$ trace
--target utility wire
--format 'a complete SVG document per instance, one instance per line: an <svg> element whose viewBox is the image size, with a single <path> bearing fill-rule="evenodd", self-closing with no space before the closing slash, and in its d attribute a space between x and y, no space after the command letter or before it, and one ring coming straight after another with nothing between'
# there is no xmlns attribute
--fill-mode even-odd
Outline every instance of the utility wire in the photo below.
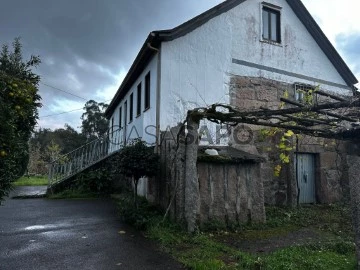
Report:
<svg viewBox="0 0 360 270"><path fill-rule="evenodd" d="M58 88L42 82L39 82L42 84L53 89L66 93L73 96L81 99L86 101L89 100L85 98L74 94L68 91Z"/></svg>
<svg viewBox="0 0 360 270"><path fill-rule="evenodd" d="M57 90L68 94L86 101L88 101L89 100L85 98L74 94L68 91L61 89L57 87L52 86L48 84L44 83L40 81L39 83L51 88L55 90ZM39 118L45 118L49 117L56 116L73 112L81 110L85 109L84 108L81 108L72 110L68 111L65 111L60 113L48 115L43 116L39 116ZM109 100L104 101L101 103L107 103L105 102L111 101L111 99ZM42 104L50 110L51 110L47 105L43 104ZM16 77L16 78L20 79L17 77Z"/></svg>
<svg viewBox="0 0 360 270"><path fill-rule="evenodd" d="M54 114L42 116L39 116L39 118L45 118L55 116L61 115L77 111L85 109L83 108L78 108L80 109L69 110L71 111L66 111ZM103 101L102 103L105 103L112 100L105 100L107 101Z"/></svg>
<svg viewBox="0 0 360 270"><path fill-rule="evenodd" d="M49 111L52 111L52 109L44 103L41 103L41 107L42 106L46 107Z"/></svg>
<svg viewBox="0 0 360 270"><path fill-rule="evenodd" d="M69 113L81 110L83 110L83 108L79 108L81 109L76 109L72 110L59 113L55 114L47 115L43 116L39 116L39 118L45 118L49 117L56 116Z"/></svg>
<svg viewBox="0 0 360 270"><path fill-rule="evenodd" d="M74 94L70 92L48 84L43 82L40 79L39 83L43 85L51 88L55 90L63 92L73 96L81 99L86 101L89 100L85 98ZM12 76L12 77L22 80L20 77L16 76ZM43 75L39 75L41 79L42 76Z"/></svg>
<svg viewBox="0 0 360 270"><path fill-rule="evenodd" d="M57 90L68 94L74 96L83 100L87 101L89 100L85 98L74 94L68 91L61 89L57 87L55 87L46 83L44 83L40 81L40 83L55 90ZM69 110L71 111L66 111L59 113L42 116L39 116L39 118L44 118L61 115L77 111L85 109L83 108L78 108L80 109ZM112 100L105 100L107 101L103 101L103 103L110 101ZM51 110L48 106L45 107L49 108ZM43 105L45 105L44 103Z"/></svg>

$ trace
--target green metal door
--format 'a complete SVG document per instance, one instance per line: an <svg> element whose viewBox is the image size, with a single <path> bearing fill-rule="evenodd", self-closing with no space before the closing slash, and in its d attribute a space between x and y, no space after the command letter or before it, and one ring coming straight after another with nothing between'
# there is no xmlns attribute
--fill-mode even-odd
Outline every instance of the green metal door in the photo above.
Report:
<svg viewBox="0 0 360 270"><path fill-rule="evenodd" d="M315 156L312 154L296 154L295 163L295 167L299 192L300 192L299 201L301 203L316 203L315 186Z"/></svg>

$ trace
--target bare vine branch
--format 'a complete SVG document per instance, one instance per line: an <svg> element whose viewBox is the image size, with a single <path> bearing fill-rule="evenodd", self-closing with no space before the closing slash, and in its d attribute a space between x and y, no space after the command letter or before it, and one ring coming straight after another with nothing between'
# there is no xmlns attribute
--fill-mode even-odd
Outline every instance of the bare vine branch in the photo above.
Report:
<svg viewBox="0 0 360 270"><path fill-rule="evenodd" d="M226 104L214 104L208 107L203 107L194 109L188 112L188 116L197 121L204 119L220 124L226 124L234 126L240 123L245 124L273 127L285 129L290 129L297 133L302 133L310 136L347 140L360 133L360 129L355 124L359 122L359 119L353 116L334 112L343 110L342 112L346 111L350 108L354 108L358 109L360 106L360 98L351 98L347 99L323 92L319 90L314 93L336 100L334 102L330 102L308 106L292 100L281 98L280 101L296 107L275 110L263 109L252 111L241 111L236 108Z"/></svg>

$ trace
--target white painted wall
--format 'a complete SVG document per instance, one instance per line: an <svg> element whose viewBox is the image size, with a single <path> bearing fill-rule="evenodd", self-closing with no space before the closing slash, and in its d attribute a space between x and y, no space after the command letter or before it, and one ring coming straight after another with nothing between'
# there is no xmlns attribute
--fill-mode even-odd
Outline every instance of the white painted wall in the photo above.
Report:
<svg viewBox="0 0 360 270"><path fill-rule="evenodd" d="M158 57L155 55L132 86L130 90L117 106L116 109L110 119L114 118L114 129L119 128L119 110L122 106L123 129L118 133L114 134L113 142L123 141L125 135L124 130L126 124L126 136L127 140L137 138L141 138L147 142L152 144L156 142L155 137L155 128L150 126L155 126L156 122L156 100L157 78L157 71ZM145 86L145 77L150 70L150 108L144 112ZM141 81L142 87L141 115L137 117L137 86ZM130 96L133 92L134 97L133 102L133 118L132 122L129 122L130 105ZM110 150L113 151L118 150L120 146L119 144L114 144L110 146ZM125 114L124 109L124 104L127 100L127 119L124 123L124 118ZM110 129L111 127L111 120L110 122Z"/></svg>
<svg viewBox="0 0 360 270"><path fill-rule="evenodd" d="M229 79L227 74L230 70L231 56L232 47L231 42L232 36L231 27L231 23L228 16L218 16L201 27L186 35L173 41L163 43L161 51L161 88L160 125L161 131L169 125L173 126L180 122L184 121L187 111L192 108L210 105L214 103L229 103L228 83Z"/></svg>
<svg viewBox="0 0 360 270"><path fill-rule="evenodd" d="M289 83L299 82L316 85L314 81L301 79L231 63L233 58L312 77L347 86L344 81L292 10L287 4L285 0L268 0L267 2L281 7L282 45L274 45L261 41L262 32L262 13L261 6L262 0L248 0L227 12L214 18L202 26L184 36L172 41L163 43L161 51L161 92L160 127L162 131L168 126L173 126L184 120L187 110L196 107L209 105L215 103L229 103L229 75L233 75L263 77ZM321 88L336 92L351 93L346 90L327 85L321 85Z"/></svg>
<svg viewBox="0 0 360 270"><path fill-rule="evenodd" d="M279 46L262 41L262 0L248 0L229 11L214 18L202 26L184 36L169 42L163 42L161 48L161 64L160 129L165 130L176 125L184 120L188 110L197 107L206 106L216 103L229 103L229 82L231 75L262 77L288 83L302 83L318 85L316 81L309 79L299 78L233 63L233 59L239 60L319 79L344 86L339 88L332 85L321 84L322 89L344 94L350 94L343 79L297 17L285 0L268 0L267 2L281 7L281 34L282 42ZM155 143L157 72L158 56L155 55L133 86L118 106L113 115L115 125L118 125L119 111L120 106L124 107L124 101L129 99L130 94L134 92L134 113L136 112L137 86L141 80L143 89L142 95L144 100L145 75L151 70L151 108L139 117L134 119L132 123L127 123L127 138L133 138L139 136L150 143ZM211 134L215 140L216 129L215 125L208 125ZM221 141L226 144L226 139Z"/></svg>
<svg viewBox="0 0 360 270"><path fill-rule="evenodd" d="M262 17L261 0L251 1L247 1L227 13L233 20L233 29L234 36L244 38L234 38L232 42L232 56L234 58L299 74L324 80L346 86L345 82L327 57L317 44L305 27L285 0L270 0L266 2L282 7L281 12L281 31L282 43L278 46L261 41L262 31ZM300 82L318 85L316 82L307 80L300 79L247 67L240 66L236 64L232 64L231 73L238 74L244 74L248 76L258 76L290 83L296 82ZM321 88L340 93L345 90L327 85L322 85Z"/></svg>

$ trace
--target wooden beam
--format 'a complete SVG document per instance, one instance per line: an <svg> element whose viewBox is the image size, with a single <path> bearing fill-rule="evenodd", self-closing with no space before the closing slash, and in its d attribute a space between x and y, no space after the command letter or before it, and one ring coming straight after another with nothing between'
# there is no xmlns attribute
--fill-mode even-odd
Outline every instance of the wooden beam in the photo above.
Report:
<svg viewBox="0 0 360 270"><path fill-rule="evenodd" d="M339 96L334 95L320 90L316 90L314 93L319 95L329 97L335 100L342 101L346 101L348 100Z"/></svg>
<svg viewBox="0 0 360 270"><path fill-rule="evenodd" d="M332 109L337 109L349 107L360 107L360 100L357 100L353 102L349 101L345 101L333 103L329 103L310 107L292 108L285 109L271 110L262 111L242 112L237 112L236 114L240 116L256 116L260 117L270 115L275 115L292 114L304 112L317 112L321 110ZM220 108L223 105L219 105ZM352 120L355 121L357 120Z"/></svg>
<svg viewBox="0 0 360 270"><path fill-rule="evenodd" d="M327 111L318 111L319 114L320 112L320 114L329 116L339 119L351 122L356 122L358 121L354 119L346 116L343 116L339 114L334 113Z"/></svg>
<svg viewBox="0 0 360 270"><path fill-rule="evenodd" d="M283 102L297 106L292 108L272 110L268 109L264 109L253 111L248 111L242 112L226 104L214 104L207 108L197 108L188 112L188 116L196 120L203 119L207 119L213 122L234 125L241 123L261 126L274 127L292 130L296 133L302 133L311 136L338 139L349 139L353 133L349 131L340 130L343 125L337 125L337 120L345 121L349 124L358 122L358 119L353 118L329 111L348 108L357 108L359 111L360 103L360 99L345 100L345 99L320 91L320 95L326 95L339 101L308 107L303 104L284 98L279 99ZM310 118L306 116L306 113L314 113L319 114L319 118ZM360 135L360 129L355 132ZM291 121L297 124L292 126ZM298 116L299 113L305 113L305 114ZM357 130L357 127L352 128Z"/></svg>
<svg viewBox="0 0 360 270"><path fill-rule="evenodd" d="M336 126L336 125L328 121L328 120L326 121L322 119L316 119L304 118L296 117L291 115L287 115L285 116L292 120L297 121L301 121L312 122L313 124L324 125Z"/></svg>
<svg viewBox="0 0 360 270"><path fill-rule="evenodd" d="M280 101L285 102L285 103L297 106L301 108L306 107L305 105L295 101L288 99L284 98L280 98Z"/></svg>
<svg viewBox="0 0 360 270"><path fill-rule="evenodd" d="M256 125L261 126L275 127L284 129L288 129L293 131L296 133L301 133L317 137L333 138L336 134L336 132L329 129L312 129L304 126L298 125L299 126L282 123L274 123L266 121L262 119L250 118L242 118L240 119L231 117L224 120L223 118L222 123L226 124L229 123L239 123ZM218 119L218 115L217 117L218 112L214 112L216 113L204 113L204 118L210 120L208 121L213 121L214 119Z"/></svg>

